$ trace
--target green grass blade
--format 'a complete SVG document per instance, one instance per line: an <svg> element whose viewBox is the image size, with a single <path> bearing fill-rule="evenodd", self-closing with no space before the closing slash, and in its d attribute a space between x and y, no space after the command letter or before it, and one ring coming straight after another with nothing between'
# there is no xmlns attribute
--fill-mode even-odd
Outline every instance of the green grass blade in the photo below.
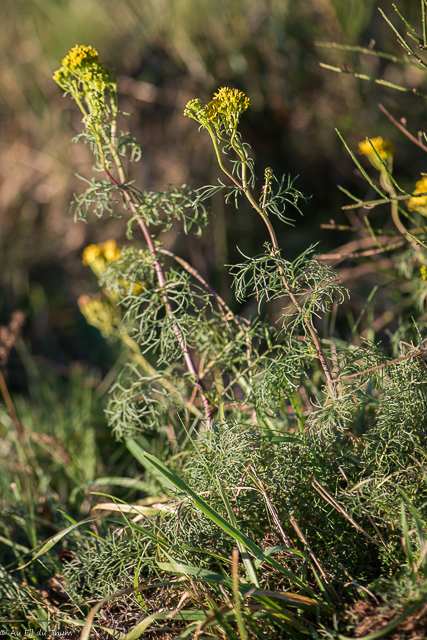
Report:
<svg viewBox="0 0 427 640"><path fill-rule="evenodd" d="M69 497L70 505L74 503L78 493L84 489L89 487L100 486L119 486L127 488L132 488L136 490L146 490L146 483L140 480L131 478L111 477L105 477L81 484L75 487L70 494L70 499Z"/></svg>
<svg viewBox="0 0 427 640"><path fill-rule="evenodd" d="M237 542L238 549L242 557L242 560L247 572L247 574L251 582L258 588L260 587L256 571L251 559L242 543ZM218 487L222 496L223 501L227 510L228 515L233 526L237 529L238 525L234 512L233 512L226 493L222 484L218 482Z"/></svg>
<svg viewBox="0 0 427 640"><path fill-rule="evenodd" d="M152 623L158 620L182 620L195 621L203 620L207 617L204 612L200 611L185 610L176 612L173 610L165 611L157 612L145 618L139 623L125 636L123 635L124 640L137 640L147 629Z"/></svg>
<svg viewBox="0 0 427 640"><path fill-rule="evenodd" d="M404 502L402 500L401 505L401 519L403 536L405 543L404 551L409 564L412 569L413 563L413 557L411 540L410 540Z"/></svg>
<svg viewBox="0 0 427 640"><path fill-rule="evenodd" d="M247 640L247 632L244 623L242 615L241 602L241 597L239 587L238 562L238 558L239 554L236 548L233 551L232 574L232 586L233 596L235 608L235 613L237 625L241 640Z"/></svg>
<svg viewBox="0 0 427 640"><path fill-rule="evenodd" d="M80 640L89 640L91 628L98 626L93 624L94 619L99 610L106 604L112 600L121 596L133 594L133 593L153 588L157 586L170 585L170 582L165 582L161 581L154 584L148 585L145 587L141 587L135 588L131 587L107 596L102 599L94 606L92 608L87 616L80 636ZM126 636L121 633L117 634L117 630L115 636L116 640L125 640ZM162 614L165 615L171 612L167 611L163 611Z"/></svg>
<svg viewBox="0 0 427 640"><path fill-rule="evenodd" d="M215 602L212 599L210 602L212 608L212 612L218 626L219 626L227 640L239 640L239 639L233 628L232 628L227 619L223 614L221 608L217 606Z"/></svg>
<svg viewBox="0 0 427 640"><path fill-rule="evenodd" d="M258 612L257 618L265 618L269 619L283 629L285 629L289 632L289 626L302 634L311 636L311 631L298 619L289 611L278 606L267 598L263 600L260 596L259 600L264 603L265 609L266 610Z"/></svg>
<svg viewBox="0 0 427 640"><path fill-rule="evenodd" d="M53 546L69 533L75 529L80 526L88 523L93 522L99 518L90 518L74 524L62 530L47 540L29 562L19 567L19 571L29 566L33 562L49 551ZM39 547L37 547L31 551L34 551Z"/></svg>
<svg viewBox="0 0 427 640"><path fill-rule="evenodd" d="M170 490L175 490L174 484L167 479L163 474L159 473L154 464L153 466L148 458L149 454L145 452L135 440L131 439L126 439L126 446L130 452L136 459L146 470L151 472L160 483L166 488Z"/></svg>
<svg viewBox="0 0 427 640"><path fill-rule="evenodd" d="M315 614L318 612L319 606L318 602L315 600L302 595L283 592L263 590L251 590L249 594L252 599L259 600L262 598L268 598L269 602L277 600L280 602L284 602L289 606L293 606L311 613ZM323 605L322 604L322 608L330 613L331 609Z"/></svg>
<svg viewBox="0 0 427 640"><path fill-rule="evenodd" d="M273 546L266 549L258 556L255 562L255 567L258 569L263 562L272 554L280 551L284 551L291 554L301 558L302 559L307 560L306 555L299 551L292 549L288 547L282 546Z"/></svg>

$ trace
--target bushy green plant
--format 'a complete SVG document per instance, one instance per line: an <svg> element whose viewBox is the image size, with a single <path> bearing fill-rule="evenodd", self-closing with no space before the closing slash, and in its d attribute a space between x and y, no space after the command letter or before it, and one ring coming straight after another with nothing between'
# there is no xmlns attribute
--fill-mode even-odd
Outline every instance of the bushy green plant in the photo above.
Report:
<svg viewBox="0 0 427 640"><path fill-rule="evenodd" d="M272 220L290 224L289 207L297 208L301 196L288 176L277 179L267 167L261 188L257 186L255 161L238 125L250 101L240 90L222 87L205 106L199 99L189 101L185 111L211 140L224 179L195 192L185 186L160 193L140 190L127 179L125 164L139 160L139 147L130 134L118 130L119 111L115 76L100 61L93 47L75 46L53 78L76 101L83 114L84 131L77 137L92 148L95 158L94 171L105 177L86 180L88 188L71 203L77 217L126 214L129 246L118 248L114 241L88 247L83 258L98 277L102 293L79 300L86 320L127 347L128 359L112 385L106 413L112 430L144 468L151 496L133 504L102 493L95 509L111 515L102 519L96 514L81 524L74 522L36 552L33 561L48 553L53 543L71 535L72 557L61 573L75 606L87 612L86 599L100 599L86 620L81 637L88 638L92 623L99 633L114 634L120 618L120 637L196 637L259 638L347 637L355 623L345 623L345 610L392 574L410 605L401 615L403 620L425 604L425 445L427 417L427 392L425 380L425 322L422 314L390 337L389 347L358 337L355 324L351 341L333 334L323 338L315 324L326 317L330 327L347 292L332 269L309 248L292 263L280 252ZM244 197L265 223L267 240L260 256L242 256L242 263L230 267L237 300L254 297L259 306L280 300L281 312L275 327L258 317L249 319L236 315L193 267L164 247L155 229L167 230L175 223L196 239L209 219L205 201L218 191L237 206ZM365 216L366 229L377 240L378 249L401 250L396 259L406 282L402 293L412 302L421 298L427 260L424 241L427 229L422 222L426 195L421 184L413 194L401 189L392 174L392 145L377 137L359 146L380 176L377 183L348 148L355 162L381 200L366 203L354 197L358 207L391 204L391 218L401 242L387 247ZM77 534L81 526L96 521L96 531ZM69 614L57 617L62 624L80 624ZM400 618L378 632L380 637L399 625ZM125 601L128 623L122 620L119 603ZM423 38L418 45L427 48L423 1ZM134 238L135 227L143 233L144 245ZM409 530L407 511L416 528ZM400 206L407 199L411 214ZM415 227L404 227L402 215Z"/></svg>

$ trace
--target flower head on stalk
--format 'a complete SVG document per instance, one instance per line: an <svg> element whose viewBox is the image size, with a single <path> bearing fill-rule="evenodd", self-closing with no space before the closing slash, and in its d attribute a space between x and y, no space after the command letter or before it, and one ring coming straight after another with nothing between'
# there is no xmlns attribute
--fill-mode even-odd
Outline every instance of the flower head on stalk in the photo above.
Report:
<svg viewBox="0 0 427 640"><path fill-rule="evenodd" d="M423 215L423 216L427 216L427 195L417 197L413 197L408 200L407 206L410 211L417 211ZM414 196L418 196L418 194L427 194L427 176L423 176L422 179L416 182L416 189L412 192Z"/></svg>
<svg viewBox="0 0 427 640"><path fill-rule="evenodd" d="M371 139L366 137L366 140L360 142L358 146L359 153L365 155L376 169L380 171L384 171L384 166L381 161L385 162L387 168L391 173L393 158L394 148L389 140L385 140L379 136Z"/></svg>
<svg viewBox="0 0 427 640"><path fill-rule="evenodd" d="M210 122L215 126L217 133L226 133L232 136L236 131L240 116L250 106L250 99L241 91L222 86L214 95L212 100L204 107L201 106L201 101L197 99L189 102L185 108L184 115L191 117L207 128Z"/></svg>
<svg viewBox="0 0 427 640"><path fill-rule="evenodd" d="M54 81L62 88L65 93L70 93L85 116L84 121L91 126L105 118L111 110L115 116L117 109L117 82L113 71L100 62L98 52L91 46L75 45L69 52L62 61L62 65L53 75ZM109 105L106 99L107 94L109 98Z"/></svg>

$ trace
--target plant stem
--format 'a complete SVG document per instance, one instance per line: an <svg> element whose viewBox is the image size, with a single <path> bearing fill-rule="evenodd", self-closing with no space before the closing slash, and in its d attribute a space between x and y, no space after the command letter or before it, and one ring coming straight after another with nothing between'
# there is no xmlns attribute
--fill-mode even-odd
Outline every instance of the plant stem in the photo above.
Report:
<svg viewBox="0 0 427 640"><path fill-rule="evenodd" d="M396 197L397 196L396 191L389 177L385 171L381 171L380 178L380 182L384 189L390 194L391 198L391 211L392 219L394 224L398 230L407 240L411 244L415 250L417 250L417 246L413 239L409 235L408 231L402 222L399 215L398 207L398 203Z"/></svg>
<svg viewBox="0 0 427 640"><path fill-rule="evenodd" d="M153 377L157 376L157 378L169 392L178 396L179 398L179 393L176 387L166 378L162 374L149 364L147 360L142 356L139 345L124 331L120 333L120 338L125 345L133 352L136 360L142 369L149 375ZM185 402L185 406L189 412L200 418L203 418L203 414L199 410L192 402Z"/></svg>
<svg viewBox="0 0 427 640"><path fill-rule="evenodd" d="M207 129L211 138L217 158L218 163L222 171L233 181L235 185L241 189L243 189L243 187L234 176L230 173L228 171L223 164L218 145L215 135L210 126Z"/></svg>
<svg viewBox="0 0 427 640"><path fill-rule="evenodd" d="M126 176L124 168L120 158L114 145L109 140L109 147L117 169L119 177L119 183L114 179L108 171L105 171L110 180L122 191L125 200L136 219L142 231L152 258L157 277L158 283L161 290L161 296L174 333L181 348L188 372L193 376L196 385L198 389L203 404L205 421L208 429L212 429L212 419L213 409L205 393L205 387L202 381L199 377L187 345L179 327L174 318L172 308L165 289L166 284L164 275L153 240L146 224L141 218L129 192L125 188L126 180Z"/></svg>
<svg viewBox="0 0 427 640"><path fill-rule="evenodd" d="M336 393L334 381L319 340L317 333L308 315L304 314L302 308L299 303L297 298L293 292L282 269L279 266L279 269L283 284L293 304L299 313L303 314L303 320L310 334L313 341L317 356L320 362L326 377L328 386L333 393ZM248 200L252 206L262 218L269 232L274 254L281 254L274 229L265 211L264 207L260 207L255 200L247 184L246 177L246 154L242 155L241 151L235 149L242 161L242 190Z"/></svg>

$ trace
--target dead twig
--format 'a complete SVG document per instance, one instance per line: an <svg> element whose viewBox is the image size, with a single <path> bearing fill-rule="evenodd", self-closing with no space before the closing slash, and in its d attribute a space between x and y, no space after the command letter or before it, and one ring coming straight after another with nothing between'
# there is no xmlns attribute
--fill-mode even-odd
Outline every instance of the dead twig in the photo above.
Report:
<svg viewBox="0 0 427 640"><path fill-rule="evenodd" d="M407 137L415 144L425 151L427 152L427 146L425 145L408 131L405 126L398 122L387 110L382 104L378 104L379 108L396 127Z"/></svg>
<svg viewBox="0 0 427 640"><path fill-rule="evenodd" d="M339 380L346 380L356 378L368 373L370 373L393 365L409 359L423 355L427 352L427 348L418 350L411 354L398 358L396 358L386 363L372 367L356 373L345 376L340 377Z"/></svg>
<svg viewBox="0 0 427 640"><path fill-rule="evenodd" d="M319 493L321 497L340 513L360 532L368 539L371 543L380 548L382 546L356 522L339 503L335 500L327 490L315 479L312 483L313 488Z"/></svg>
<svg viewBox="0 0 427 640"><path fill-rule="evenodd" d="M398 242L384 245L379 248L372 249L354 253L342 254L323 254L316 256L317 259L324 260L342 260L350 258L356 258L365 257L381 253L398 248L405 245L407 243L404 241L400 241Z"/></svg>

